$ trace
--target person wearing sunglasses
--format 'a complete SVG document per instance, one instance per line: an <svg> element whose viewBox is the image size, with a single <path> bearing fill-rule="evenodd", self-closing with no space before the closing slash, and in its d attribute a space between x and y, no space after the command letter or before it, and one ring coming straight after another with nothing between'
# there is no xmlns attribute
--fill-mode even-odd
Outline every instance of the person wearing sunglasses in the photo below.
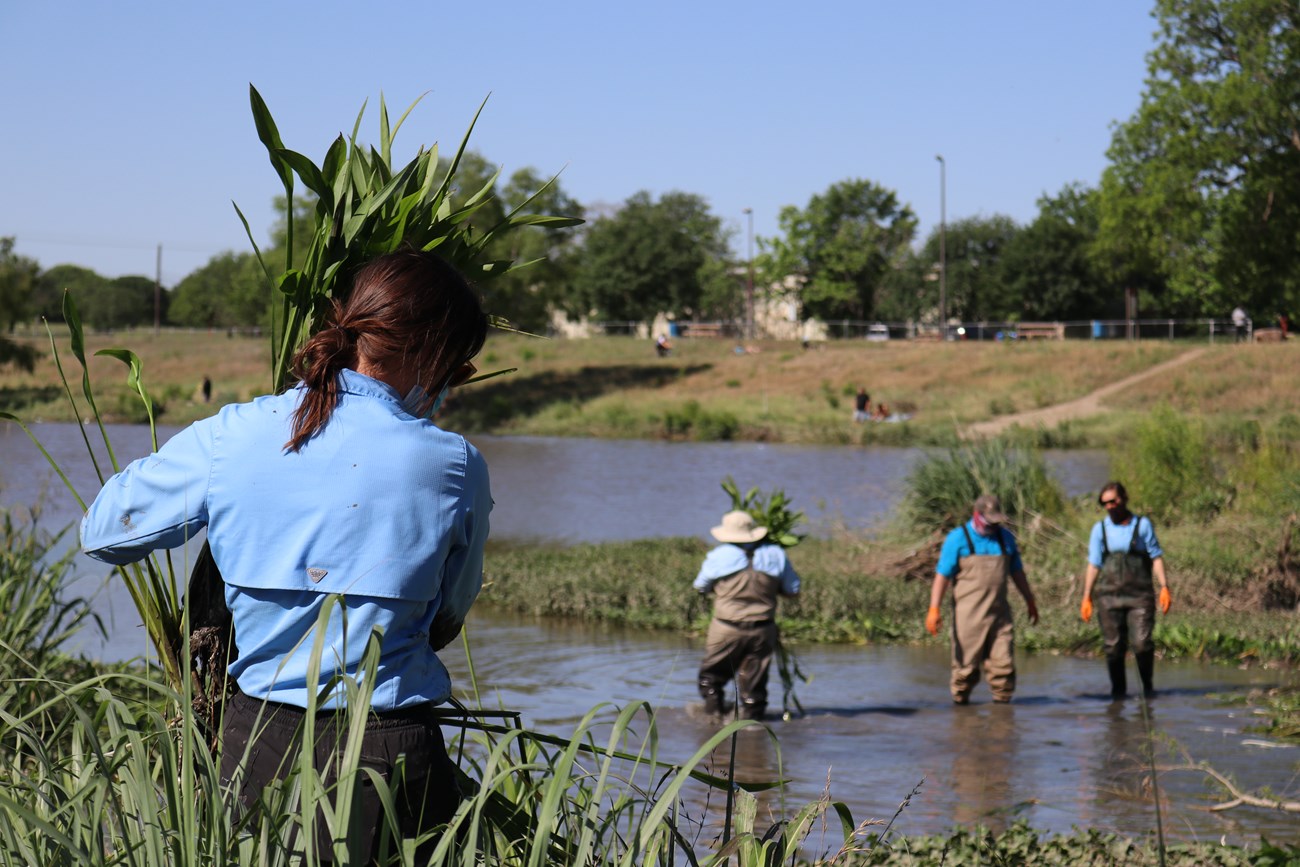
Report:
<svg viewBox="0 0 1300 867"><path fill-rule="evenodd" d="M1110 481L1102 487L1097 501L1107 514L1091 531L1080 615L1084 622L1090 621L1096 607L1113 699L1121 699L1127 695L1125 656L1131 646L1145 696L1153 695L1154 642L1152 637L1157 601L1162 614L1167 614L1172 604L1161 548L1150 518L1132 514L1128 508L1128 495L1122 482Z"/></svg>
<svg viewBox="0 0 1300 867"><path fill-rule="evenodd" d="M315 756L323 775L344 743L348 695L339 678L370 678L372 693L361 750L368 778L359 782L360 864L382 844L377 828L395 826L407 838L451 819L460 800L457 771L448 757L435 708L451 696L450 676L436 653L456 636L481 587L483 554L492 506L487 464L468 440L429 421L450 388L473 375L472 359L484 344L488 320L473 289L456 269L432 253L407 248L362 265L335 302L322 329L309 338L294 358L297 387L223 409L177 434L154 454L136 461L108 480L82 520L81 543L88 556L113 564L135 563L157 549L178 547L205 527L218 590L233 622L233 646L226 674L238 687L224 705L220 775L246 810L272 780L285 779L296 762L307 708L317 708ZM392 783L393 798L386 801L370 782L370 770ZM363 671L370 643L379 641L377 666Z"/></svg>

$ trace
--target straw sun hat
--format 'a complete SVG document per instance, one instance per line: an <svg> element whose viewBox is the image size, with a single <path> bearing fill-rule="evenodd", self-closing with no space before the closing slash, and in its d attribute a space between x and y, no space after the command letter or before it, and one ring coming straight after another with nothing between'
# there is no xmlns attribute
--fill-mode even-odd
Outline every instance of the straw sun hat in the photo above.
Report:
<svg viewBox="0 0 1300 867"><path fill-rule="evenodd" d="M710 532L717 541L727 543L750 543L758 541L766 536L768 528L756 525L754 519L749 513L740 510L728 512L723 516L721 524L712 528Z"/></svg>

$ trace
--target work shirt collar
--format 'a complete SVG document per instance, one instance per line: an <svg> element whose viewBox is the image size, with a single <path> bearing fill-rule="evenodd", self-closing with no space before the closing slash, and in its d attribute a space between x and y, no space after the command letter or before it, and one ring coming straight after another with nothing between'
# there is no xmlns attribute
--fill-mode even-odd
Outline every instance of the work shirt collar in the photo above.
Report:
<svg viewBox="0 0 1300 867"><path fill-rule="evenodd" d="M397 408L401 408L402 398L392 386L348 368L343 368L338 374L340 390L350 394L373 397L395 404Z"/></svg>

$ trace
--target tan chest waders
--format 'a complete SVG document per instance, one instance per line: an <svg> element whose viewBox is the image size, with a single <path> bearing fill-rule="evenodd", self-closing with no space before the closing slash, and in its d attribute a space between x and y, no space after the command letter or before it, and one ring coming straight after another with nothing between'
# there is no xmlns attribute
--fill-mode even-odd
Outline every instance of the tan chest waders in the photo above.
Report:
<svg viewBox="0 0 1300 867"><path fill-rule="evenodd" d="M952 652L951 692L954 702L965 704L973 687L979 683L982 668L996 702L1008 702L1015 688L1013 619L1006 594L1011 562L1000 527L996 536L1001 554L993 555L974 554L975 546L968 528L963 524L962 528L972 554L959 559L957 572L953 581Z"/></svg>

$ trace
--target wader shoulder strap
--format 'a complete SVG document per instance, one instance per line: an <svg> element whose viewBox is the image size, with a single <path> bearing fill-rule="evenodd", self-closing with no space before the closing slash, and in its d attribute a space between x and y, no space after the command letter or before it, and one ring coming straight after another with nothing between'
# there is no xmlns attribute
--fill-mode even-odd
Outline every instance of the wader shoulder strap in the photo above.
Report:
<svg viewBox="0 0 1300 867"><path fill-rule="evenodd" d="M1134 523L1127 551L1131 554L1134 550L1134 543L1138 537L1138 532L1142 518L1136 515L1132 517ZM1103 519L1100 523L1103 547L1103 559L1111 553L1109 548L1107 534L1105 530L1105 523Z"/></svg>
<svg viewBox="0 0 1300 867"><path fill-rule="evenodd" d="M967 525L964 522L961 527L965 535L968 546L970 547L971 555L975 556L975 546ZM997 535L997 540L1002 556L1006 556L1007 554L1005 542L1003 534L1003 530L999 525Z"/></svg>

